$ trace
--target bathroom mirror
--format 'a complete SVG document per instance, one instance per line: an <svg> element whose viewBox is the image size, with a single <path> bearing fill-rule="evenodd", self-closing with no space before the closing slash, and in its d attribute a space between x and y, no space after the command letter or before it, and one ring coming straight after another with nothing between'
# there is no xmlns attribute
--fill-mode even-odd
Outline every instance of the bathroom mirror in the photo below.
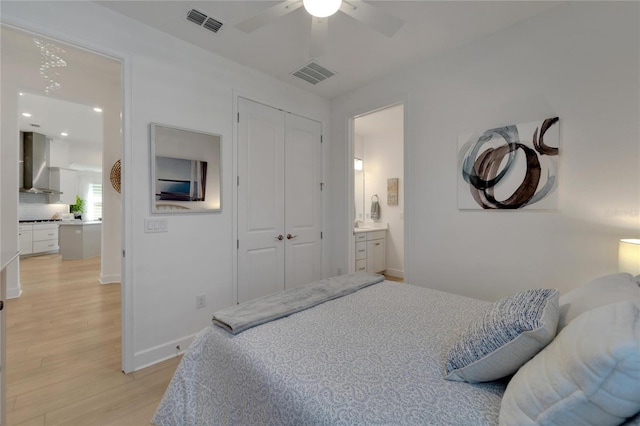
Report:
<svg viewBox="0 0 640 426"><path fill-rule="evenodd" d="M364 197L364 187L365 183L364 176L363 160L356 157L354 159L354 195L355 215L354 222L358 221L365 222Z"/></svg>
<svg viewBox="0 0 640 426"><path fill-rule="evenodd" d="M221 135L195 131L151 123L150 127L151 141L151 187L152 213L171 214L214 212L221 210L221 169L220 165L221 151Z"/></svg>

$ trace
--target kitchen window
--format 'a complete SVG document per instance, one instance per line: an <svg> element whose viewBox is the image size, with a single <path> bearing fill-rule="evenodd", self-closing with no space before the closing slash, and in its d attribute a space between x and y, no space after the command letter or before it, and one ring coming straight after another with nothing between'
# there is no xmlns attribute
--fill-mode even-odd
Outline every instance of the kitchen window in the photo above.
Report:
<svg viewBox="0 0 640 426"><path fill-rule="evenodd" d="M89 183L88 193L87 220L91 221L98 220L102 218L102 184L98 183Z"/></svg>

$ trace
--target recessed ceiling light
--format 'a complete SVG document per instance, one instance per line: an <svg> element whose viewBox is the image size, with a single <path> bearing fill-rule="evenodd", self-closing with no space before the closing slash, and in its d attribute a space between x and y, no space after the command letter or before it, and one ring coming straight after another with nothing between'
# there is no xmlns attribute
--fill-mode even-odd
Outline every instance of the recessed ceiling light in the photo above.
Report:
<svg viewBox="0 0 640 426"><path fill-rule="evenodd" d="M96 107L92 109L96 112L101 112L104 110L100 109L102 108Z"/></svg>
<svg viewBox="0 0 640 426"><path fill-rule="evenodd" d="M23 96L24 94L25 93L19 92L19 96Z"/></svg>
<svg viewBox="0 0 640 426"><path fill-rule="evenodd" d="M33 116L29 113L24 112L23 114L22 112L22 116L26 117L30 117Z"/></svg>
<svg viewBox="0 0 640 426"><path fill-rule="evenodd" d="M63 136L68 136L68 133L65 132L61 132L60 135Z"/></svg>

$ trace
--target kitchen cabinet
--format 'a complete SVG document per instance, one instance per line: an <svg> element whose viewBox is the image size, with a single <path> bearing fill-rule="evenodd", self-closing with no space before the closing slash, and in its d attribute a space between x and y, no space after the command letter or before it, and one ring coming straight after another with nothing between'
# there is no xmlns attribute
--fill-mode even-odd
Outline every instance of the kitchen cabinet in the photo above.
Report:
<svg viewBox="0 0 640 426"><path fill-rule="evenodd" d="M374 230L370 229L366 230L362 229L355 232L355 272L362 272L364 271L372 273L378 273L386 270L386 230Z"/></svg>
<svg viewBox="0 0 640 426"><path fill-rule="evenodd" d="M18 229L19 235L19 250L21 255L30 254L32 253L32 239L33 227L30 223L29 225L19 225Z"/></svg>
<svg viewBox="0 0 640 426"><path fill-rule="evenodd" d="M58 223L47 223L45 224L36 224L32 225L33 230L32 233L32 253L41 253L45 252L56 251L59 249L58 240Z"/></svg>
<svg viewBox="0 0 640 426"><path fill-rule="evenodd" d="M63 259L82 259L99 256L101 255L101 221L95 221L93 222L80 222L62 223L60 226L60 252Z"/></svg>
<svg viewBox="0 0 640 426"><path fill-rule="evenodd" d="M77 180L77 171L56 167L50 167L50 185L52 189L62 192L61 194L49 194L49 203L75 204Z"/></svg>

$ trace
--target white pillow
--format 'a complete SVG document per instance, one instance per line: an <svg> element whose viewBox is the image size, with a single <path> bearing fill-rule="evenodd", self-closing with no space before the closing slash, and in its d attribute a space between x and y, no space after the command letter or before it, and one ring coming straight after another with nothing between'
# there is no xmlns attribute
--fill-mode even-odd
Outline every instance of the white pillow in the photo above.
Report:
<svg viewBox="0 0 640 426"><path fill-rule="evenodd" d="M508 384L502 400L499 418L499 425L617 425L640 411L640 311L634 303L627 301L608 305L585 312L573 321L544 349L517 372Z"/></svg>
<svg viewBox="0 0 640 426"><path fill-rule="evenodd" d="M589 282L583 286L575 289L560 297L560 316L558 324L558 332L564 328L568 323L579 315L589 310L612 303L629 300L633 301L640 306L640 287L635 279L628 273L616 273L597 278Z"/></svg>
<svg viewBox="0 0 640 426"><path fill-rule="evenodd" d="M497 301L479 320L471 323L465 333L456 341L447 355L445 367L445 379L454 381L481 382L495 380L512 374L550 342L555 337L558 318L558 303L559 293L557 289L537 289L523 291Z"/></svg>

